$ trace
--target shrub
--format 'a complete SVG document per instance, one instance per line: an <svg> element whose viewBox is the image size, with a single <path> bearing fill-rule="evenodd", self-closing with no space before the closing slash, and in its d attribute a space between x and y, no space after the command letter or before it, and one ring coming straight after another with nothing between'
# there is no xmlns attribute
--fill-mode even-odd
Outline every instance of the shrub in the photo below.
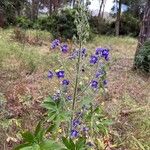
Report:
<svg viewBox="0 0 150 150"><path fill-rule="evenodd" d="M139 20L130 14L124 14L124 16L123 14L121 18L120 33L122 35L129 35L135 37L137 37L139 33Z"/></svg>
<svg viewBox="0 0 150 150"><path fill-rule="evenodd" d="M31 28L35 29L46 30L52 33L52 34L54 38L58 37L62 37L64 39L70 39L74 36L72 35L76 35L77 30L74 22L75 18L75 14L76 10L75 9L65 8L60 10L56 13L55 11L51 16L47 17L41 17L34 21L32 21L29 19L25 17L18 17L16 22L19 27L26 28Z"/></svg>
<svg viewBox="0 0 150 150"><path fill-rule="evenodd" d="M51 31L52 23L52 16L48 17L40 17L33 23L33 27L31 28L37 29Z"/></svg>
<svg viewBox="0 0 150 150"><path fill-rule="evenodd" d="M66 8L68 9L63 9L58 12L57 14L53 14L51 18L52 20L51 28L51 32L54 37L54 38L59 37L61 37L65 39L70 39L74 36L72 35L76 35L76 27L74 22L75 18L75 9L70 9Z"/></svg>
<svg viewBox="0 0 150 150"><path fill-rule="evenodd" d="M93 16L95 17L92 17L89 19L90 25L91 28L93 33L98 34L104 34L109 35L110 34L114 34L114 26L115 28L114 24L111 23L104 19L101 19L97 16Z"/></svg>
<svg viewBox="0 0 150 150"><path fill-rule="evenodd" d="M25 28L31 28L33 26L33 22L29 19L26 17L22 16L20 18L19 16L16 20L16 24L20 27Z"/></svg>
<svg viewBox="0 0 150 150"><path fill-rule="evenodd" d="M146 41L139 51L139 52L135 58L135 66L139 69L145 71L143 72L147 72L150 73L150 41Z"/></svg>

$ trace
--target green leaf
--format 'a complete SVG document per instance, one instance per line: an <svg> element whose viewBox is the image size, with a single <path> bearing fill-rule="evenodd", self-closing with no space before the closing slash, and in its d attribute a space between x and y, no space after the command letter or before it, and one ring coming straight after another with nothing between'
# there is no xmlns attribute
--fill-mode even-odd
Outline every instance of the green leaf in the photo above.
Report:
<svg viewBox="0 0 150 150"><path fill-rule="evenodd" d="M86 105L84 106L90 106L90 105L92 98L88 97L84 97L84 98L81 103L81 107L82 106Z"/></svg>
<svg viewBox="0 0 150 150"><path fill-rule="evenodd" d="M41 150L39 145L38 144L34 144L32 145L28 145L20 147L22 146L19 147L18 145L18 149L14 149L17 150ZM22 145L23 145L23 144L22 143Z"/></svg>
<svg viewBox="0 0 150 150"><path fill-rule="evenodd" d="M54 131L56 124L53 122L46 131L46 133L50 133L49 132L51 133L53 131Z"/></svg>
<svg viewBox="0 0 150 150"><path fill-rule="evenodd" d="M26 142L30 143L34 143L34 137L32 133L28 131L24 133L22 133L23 140Z"/></svg>
<svg viewBox="0 0 150 150"><path fill-rule="evenodd" d="M85 148L86 139L85 141L85 139L80 137L77 142L76 145L76 150L81 150L81 149Z"/></svg>
<svg viewBox="0 0 150 150"><path fill-rule="evenodd" d="M71 145L71 150L76 150L76 146L71 138L70 137L69 141Z"/></svg>
<svg viewBox="0 0 150 150"><path fill-rule="evenodd" d="M54 102L45 102L42 104L42 108L43 107L47 109L51 109L56 107L56 103Z"/></svg>
<svg viewBox="0 0 150 150"><path fill-rule="evenodd" d="M40 148L41 146L41 150L61 150L65 147L63 145L59 143L52 140L47 140L43 142L42 141Z"/></svg>
<svg viewBox="0 0 150 150"><path fill-rule="evenodd" d="M23 143L25 144L21 144L17 146L14 150L19 150L25 147L32 146L28 143Z"/></svg>
<svg viewBox="0 0 150 150"><path fill-rule="evenodd" d="M65 148L69 148L67 149L71 150L71 145L68 139L64 137L62 137L63 144L67 147Z"/></svg>
<svg viewBox="0 0 150 150"><path fill-rule="evenodd" d="M35 131L34 135L37 136L41 129L41 121L40 121L37 126L35 130Z"/></svg>

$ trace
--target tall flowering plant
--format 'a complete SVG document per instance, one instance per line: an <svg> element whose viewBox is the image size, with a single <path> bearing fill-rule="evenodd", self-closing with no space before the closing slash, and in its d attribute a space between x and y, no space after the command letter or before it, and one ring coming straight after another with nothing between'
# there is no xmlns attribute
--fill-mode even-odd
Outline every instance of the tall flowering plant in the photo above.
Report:
<svg viewBox="0 0 150 150"><path fill-rule="evenodd" d="M89 27L87 15L86 16L87 11L84 6L78 3L75 22L77 30L77 34L74 38L74 44L73 51L71 51L69 45L65 43L61 43L59 39L54 40L51 44L51 49L55 49L59 53L61 57L58 62L60 69L54 70L50 69L48 72L48 77L50 81L58 81L59 87L54 94L49 96L42 104L43 107L46 108L47 112L46 122L49 122L50 126L45 132L41 127L41 122L37 127L33 139L37 139L31 144L36 143L40 147L46 143L45 150L50 150L50 146L53 149L77 150L94 149L101 149L105 147L104 143L100 140L108 136L108 126L110 122L106 117L103 112L99 104L98 97L105 92L105 89L107 85L106 72L109 60L109 50L106 48L97 48L93 53L84 47L86 45L86 41L89 35ZM40 135L40 140L36 140L39 138L38 135ZM28 136L23 135L24 138ZM47 140L50 138L52 140Z"/></svg>

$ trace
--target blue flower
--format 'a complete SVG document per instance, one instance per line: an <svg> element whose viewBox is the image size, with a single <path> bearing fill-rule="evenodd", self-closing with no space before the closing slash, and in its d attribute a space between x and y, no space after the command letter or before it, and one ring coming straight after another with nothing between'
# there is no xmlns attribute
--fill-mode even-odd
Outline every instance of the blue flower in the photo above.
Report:
<svg viewBox="0 0 150 150"><path fill-rule="evenodd" d="M70 81L65 79L65 80L62 81L62 85L69 85Z"/></svg>
<svg viewBox="0 0 150 150"><path fill-rule="evenodd" d="M97 48L95 54L97 55L101 55L101 54L104 49L102 48Z"/></svg>
<svg viewBox="0 0 150 150"><path fill-rule="evenodd" d="M95 54L101 57L105 58L106 61L110 60L109 59L108 55L109 57L109 50L105 48L97 48Z"/></svg>
<svg viewBox="0 0 150 150"><path fill-rule="evenodd" d="M70 59L75 59L78 55L78 51L74 51L69 58Z"/></svg>
<svg viewBox="0 0 150 150"><path fill-rule="evenodd" d="M64 78L65 74L64 76L64 71L60 71L56 72L57 77L60 78Z"/></svg>
<svg viewBox="0 0 150 150"><path fill-rule="evenodd" d="M87 142L87 145L91 147L94 145L90 142Z"/></svg>
<svg viewBox="0 0 150 150"><path fill-rule="evenodd" d="M109 50L108 49L104 49L101 54L101 57L104 57L107 62L109 59Z"/></svg>
<svg viewBox="0 0 150 150"><path fill-rule="evenodd" d="M80 121L78 119L74 119L73 122L73 126L75 127L79 125L80 125Z"/></svg>
<svg viewBox="0 0 150 150"><path fill-rule="evenodd" d="M61 50L64 54L65 53L67 52L69 48L68 49L68 45L65 44L61 46Z"/></svg>
<svg viewBox="0 0 150 150"><path fill-rule="evenodd" d="M62 93L58 92L56 93L52 96L52 98L55 102L56 101L60 99L61 95L61 94Z"/></svg>
<svg viewBox="0 0 150 150"><path fill-rule="evenodd" d="M101 77L105 74L104 70L101 70L96 73L96 78L100 78Z"/></svg>
<svg viewBox="0 0 150 150"><path fill-rule="evenodd" d="M87 132L89 129L90 128L84 127L83 128L83 132Z"/></svg>
<svg viewBox="0 0 150 150"><path fill-rule="evenodd" d="M107 80L104 80L103 83L105 85L107 85L108 81L107 83Z"/></svg>
<svg viewBox="0 0 150 150"><path fill-rule="evenodd" d="M77 133L79 132L75 130L71 130L71 137L77 137L79 133Z"/></svg>
<svg viewBox="0 0 150 150"><path fill-rule="evenodd" d="M58 46L60 45L60 41L58 39L54 39L56 40L52 41L51 48L54 49Z"/></svg>
<svg viewBox="0 0 150 150"><path fill-rule="evenodd" d="M98 82L96 80L92 80L91 85L92 88L98 88Z"/></svg>
<svg viewBox="0 0 150 150"><path fill-rule="evenodd" d="M97 56L93 55L92 55L90 59L90 63L92 64L96 64L98 61L98 60Z"/></svg>
<svg viewBox="0 0 150 150"><path fill-rule="evenodd" d="M83 48L81 51L81 57L85 57L86 55L86 48Z"/></svg>
<svg viewBox="0 0 150 150"><path fill-rule="evenodd" d="M54 72L50 71L48 73L48 78L52 78L53 77L53 73Z"/></svg>
<svg viewBox="0 0 150 150"><path fill-rule="evenodd" d="M72 100L72 96L67 96L67 100L70 101Z"/></svg>

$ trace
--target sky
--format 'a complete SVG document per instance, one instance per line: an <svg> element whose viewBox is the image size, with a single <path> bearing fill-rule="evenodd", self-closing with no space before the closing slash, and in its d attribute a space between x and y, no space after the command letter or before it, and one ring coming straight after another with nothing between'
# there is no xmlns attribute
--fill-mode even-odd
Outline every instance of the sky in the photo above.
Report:
<svg viewBox="0 0 150 150"><path fill-rule="evenodd" d="M89 0L91 1L91 5L88 7L92 10L98 10L100 6L100 5L99 1L101 0ZM106 0L105 12L110 12L113 5L113 0Z"/></svg>

